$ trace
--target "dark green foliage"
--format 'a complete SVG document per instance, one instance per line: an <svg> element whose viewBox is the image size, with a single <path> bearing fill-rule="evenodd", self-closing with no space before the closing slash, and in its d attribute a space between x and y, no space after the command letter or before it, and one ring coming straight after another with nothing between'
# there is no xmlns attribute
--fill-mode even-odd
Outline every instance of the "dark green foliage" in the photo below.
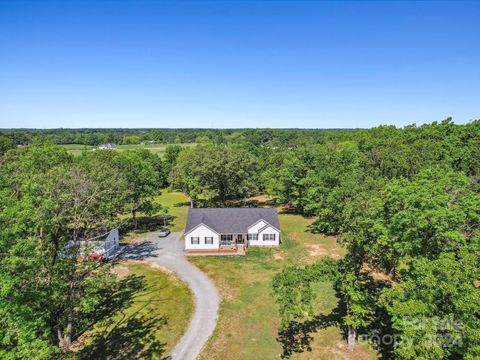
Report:
<svg viewBox="0 0 480 360"><path fill-rule="evenodd" d="M45 359L58 358L61 350L68 353L73 337L82 331L100 303L115 286L115 279L105 264L88 261L79 261L79 239L90 237L118 225L119 215L129 211L146 211L160 184L161 162L157 156L141 151L118 153L111 151L101 151L86 153L75 159L61 147L41 141L7 153L0 160L0 344L0 358L22 359L26 358Z"/></svg>
<svg viewBox="0 0 480 360"><path fill-rule="evenodd" d="M319 145L307 145L272 156L264 178L270 193L300 213L317 216L312 230L329 233L338 232L349 253L338 264L333 281L343 308L344 315L341 325L346 327L349 345L356 338L355 330L363 331L364 335L373 330L396 339L395 344L376 343L386 356L401 359L476 359L480 357L480 318L478 309L480 298L480 195L479 190L480 152L480 120L460 127L448 119L440 123L402 129L383 127L351 133L349 142L332 141ZM308 315L312 316L310 304L317 294L311 289L312 273L319 273L319 278L330 279L322 271L324 264L322 260L320 267L289 268L275 277L273 286L285 328L301 321ZM376 280L369 274L372 270L382 276Z"/></svg>
<svg viewBox="0 0 480 360"><path fill-rule="evenodd" d="M13 139L10 138L5 136L0 136L0 156L2 155L9 150L15 148L16 145Z"/></svg>
<svg viewBox="0 0 480 360"><path fill-rule="evenodd" d="M458 126L448 119L438 123L400 128L386 125L367 130L236 129L112 129L2 130L0 138L0 233L0 259L0 322L1 357L7 352L15 357L51 358L57 356L56 338L58 329L64 334L71 314L74 326L78 326L77 313L71 311L74 299L83 293L95 294L94 282L76 281L84 269L76 268L72 255L63 253L64 245L76 234L100 227L108 228L120 213L157 212L153 199L165 184L185 192L195 202L226 206L232 201L262 192L272 195L285 209L316 218L310 231L337 234L347 249L346 258L336 261L328 258L307 267L289 267L274 277L273 286L282 319L281 337L291 342L287 354L304 347L292 344L291 330L304 332L320 322L332 324L332 317L314 314L312 308L317 282L331 281L340 300L335 318L339 319L351 349L357 335L375 331L401 339L392 345L376 344L387 358L410 359L476 359L480 357L480 263L480 120ZM163 143L199 142L195 149L183 149L178 145L168 146L163 160L144 151L105 151L87 152L75 159L51 144L41 144L46 138L60 144L134 143L151 140ZM16 144L33 144L23 149L10 151ZM67 291L73 280L75 291ZM85 302L83 310L93 305ZM289 241L282 246L295 246Z"/></svg>
<svg viewBox="0 0 480 360"><path fill-rule="evenodd" d="M183 150L177 158L177 162L170 175L171 186L184 192L191 198L193 202L199 199L205 199L208 203L225 205L227 200L236 199L255 194L258 190L258 168L256 158L245 150L230 146L207 145Z"/></svg>

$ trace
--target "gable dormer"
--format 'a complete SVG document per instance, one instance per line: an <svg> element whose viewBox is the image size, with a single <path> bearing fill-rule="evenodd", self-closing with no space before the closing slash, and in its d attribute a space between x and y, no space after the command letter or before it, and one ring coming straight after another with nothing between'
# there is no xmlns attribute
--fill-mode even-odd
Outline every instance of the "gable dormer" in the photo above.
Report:
<svg viewBox="0 0 480 360"><path fill-rule="evenodd" d="M261 219L256 222L248 227L248 233L258 233L260 229L264 228L268 224L265 220Z"/></svg>

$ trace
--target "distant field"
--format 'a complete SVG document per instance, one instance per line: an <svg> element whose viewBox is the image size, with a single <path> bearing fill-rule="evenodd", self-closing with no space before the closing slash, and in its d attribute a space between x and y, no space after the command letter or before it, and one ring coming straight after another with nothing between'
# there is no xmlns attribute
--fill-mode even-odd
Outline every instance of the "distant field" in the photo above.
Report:
<svg viewBox="0 0 480 360"><path fill-rule="evenodd" d="M130 149L146 149L153 153L157 154L162 157L166 148L169 144L137 144L135 145L119 145L116 149L116 151L122 151ZM97 147L92 146L79 144L68 144L66 145L62 145L67 151L75 156L80 155L82 151L87 150L91 150ZM180 145L186 147L192 147L197 145L194 143L181 143Z"/></svg>
<svg viewBox="0 0 480 360"><path fill-rule="evenodd" d="M93 149L93 146L80 144L67 144L65 145L60 145L63 147L68 151L77 151L88 150Z"/></svg>

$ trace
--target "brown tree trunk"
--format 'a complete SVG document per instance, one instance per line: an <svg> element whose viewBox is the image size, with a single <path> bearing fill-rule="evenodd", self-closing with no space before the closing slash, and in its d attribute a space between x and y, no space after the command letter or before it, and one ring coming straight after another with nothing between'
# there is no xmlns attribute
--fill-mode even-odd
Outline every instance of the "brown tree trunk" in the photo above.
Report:
<svg viewBox="0 0 480 360"><path fill-rule="evenodd" d="M132 216L133 224L135 231L137 228L137 223L136 210L132 210Z"/></svg>
<svg viewBox="0 0 480 360"><path fill-rule="evenodd" d="M353 327L349 326L348 325L347 336L347 346L349 351L353 351L355 347L356 339L356 331Z"/></svg>

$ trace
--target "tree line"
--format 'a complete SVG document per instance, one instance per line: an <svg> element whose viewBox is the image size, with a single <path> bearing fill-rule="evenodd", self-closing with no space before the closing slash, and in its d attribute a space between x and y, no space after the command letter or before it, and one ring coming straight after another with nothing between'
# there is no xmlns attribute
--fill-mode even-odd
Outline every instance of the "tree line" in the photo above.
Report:
<svg viewBox="0 0 480 360"><path fill-rule="evenodd" d="M116 129L0 129L0 144L8 139L18 145L28 145L37 137L58 144L77 144L94 146L105 143L127 144L139 144L143 142L153 141L157 143L169 144L182 143L208 142L216 144L237 144L241 142L249 142L256 144L278 143L282 144L295 142L300 139L318 142L323 141L332 133L349 132L350 130L304 129L126 129L122 128Z"/></svg>
<svg viewBox="0 0 480 360"><path fill-rule="evenodd" d="M109 266L80 257L82 250L81 241L106 232L122 224L124 215L131 214L135 226L137 212L149 214L160 210L154 198L165 183L164 162L157 156L145 150L135 150L122 152L108 151L84 152L80 157L73 157L61 147L47 142L37 141L26 147L7 151L0 158L0 341L0 359L28 358L43 359L57 358L63 353L68 355L73 341L93 322L100 310L114 305L112 296L120 290L118 281L110 271Z"/></svg>
<svg viewBox="0 0 480 360"><path fill-rule="evenodd" d="M99 286L114 286L115 280L95 281L101 271L91 271L92 264L77 261L78 249L69 245L71 241L114 226L128 213L134 227L138 214L158 214L162 206L154 199L164 187L182 191L190 197L192 206L230 206L231 202L261 193L269 194L291 211L316 218L309 231L338 235L348 254L340 260L326 258L306 267L287 267L275 276L272 285L282 320L281 333L297 328L317 315L313 311L316 281L331 281L339 298L339 317L349 348L354 348L359 336L379 332L402 340L391 344L377 344L387 357L403 359L474 358L480 357L480 234L480 120L458 126L449 119L442 122L402 128L383 126L367 130L339 131L246 129L212 132L223 136L221 142L203 132L197 146L188 148L172 144L161 158L144 150L85 152L74 158L52 142L49 136L32 139L28 146L19 149L9 136L0 136L0 212L0 313L5 320L0 323L1 355L45 354L46 359L61 350L67 351L71 340L95 305L83 294L96 294Z"/></svg>
<svg viewBox="0 0 480 360"><path fill-rule="evenodd" d="M275 141L254 143L240 139L234 144L206 144L180 152L169 176L170 186L184 191L192 200L192 205L199 201L216 206L229 206L229 201L260 193L273 195L277 202L302 215L316 217L310 231L337 235L348 252L341 260L325 258L307 267L287 267L273 278L273 289L282 320L281 334L301 328L317 315L313 311L313 300L320 295L315 293L315 282L331 281L339 299L338 315L349 349L353 350L360 336L371 340L386 358L409 359L478 359L480 353L480 120L459 126L447 118L443 122L402 128L383 126L367 130L333 132L313 141L307 137L284 143Z"/></svg>
<svg viewBox="0 0 480 360"><path fill-rule="evenodd" d="M269 191L300 213L317 217L312 231L338 235L347 250L346 256L338 261L326 258L311 266L286 268L274 277L273 287L282 320L282 330L286 331L315 316L311 306L316 297L314 284L319 281L332 281L340 301L339 317L350 349L354 348L359 334L373 340L386 358L409 359L480 359L480 121L464 125L455 125L448 119L440 123L401 129L382 127L359 132L351 140L319 146L301 147L274 161L277 169L267 170L266 185Z"/></svg>

